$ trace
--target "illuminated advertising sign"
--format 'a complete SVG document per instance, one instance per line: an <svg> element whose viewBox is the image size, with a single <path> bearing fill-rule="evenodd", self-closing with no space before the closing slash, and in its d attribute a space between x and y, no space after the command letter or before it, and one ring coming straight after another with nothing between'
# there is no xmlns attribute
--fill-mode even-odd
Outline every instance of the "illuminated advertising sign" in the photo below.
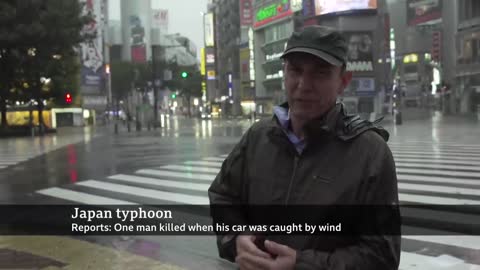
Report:
<svg viewBox="0 0 480 270"><path fill-rule="evenodd" d="M422 24L441 19L442 15L442 1L438 0L407 0L407 17L408 25L411 26Z"/></svg>
<svg viewBox="0 0 480 270"><path fill-rule="evenodd" d="M243 26L251 26L253 23L253 9L252 0L241 0L239 1L240 5L240 24Z"/></svg>
<svg viewBox="0 0 480 270"><path fill-rule="evenodd" d="M205 48L201 48L201 75L204 76L205 76L206 72L206 65L205 52Z"/></svg>
<svg viewBox="0 0 480 270"><path fill-rule="evenodd" d="M206 56L206 63L209 64L214 64L215 62L215 57L213 53L208 53Z"/></svg>
<svg viewBox="0 0 480 270"><path fill-rule="evenodd" d="M216 78L216 72L213 70L208 70L207 73L207 79L210 80L215 80Z"/></svg>
<svg viewBox="0 0 480 270"><path fill-rule="evenodd" d="M267 6L261 8L256 11L255 22L254 27L258 27L288 16L293 13L290 7L289 0L281 0L280 2L271 4Z"/></svg>
<svg viewBox="0 0 480 270"><path fill-rule="evenodd" d="M103 47L102 36L101 34L96 35L98 31L101 33L102 25L102 22L96 18L101 18L101 3L97 0L87 0L82 2L85 4L83 12L85 14L93 14L94 20L83 28L83 33L97 36L93 39L81 44L81 61L82 69L81 67L82 86L86 86L88 87L81 87L88 90L93 93L98 93L103 82L102 78L103 70Z"/></svg>
<svg viewBox="0 0 480 270"><path fill-rule="evenodd" d="M290 0L291 8L292 11L295 12L302 10L303 6L303 0Z"/></svg>
<svg viewBox="0 0 480 270"><path fill-rule="evenodd" d="M371 32L347 32L343 34L348 42L347 66L347 70L352 71L373 71L373 36Z"/></svg>
<svg viewBox="0 0 480 270"><path fill-rule="evenodd" d="M315 0L315 15L322 15L332 13L348 11L354 10L377 9L377 0Z"/></svg>
<svg viewBox="0 0 480 270"><path fill-rule="evenodd" d="M205 25L204 24L205 36L205 46L209 47L213 47L215 45L214 38L214 17L213 13L209 13L205 15L204 21Z"/></svg>

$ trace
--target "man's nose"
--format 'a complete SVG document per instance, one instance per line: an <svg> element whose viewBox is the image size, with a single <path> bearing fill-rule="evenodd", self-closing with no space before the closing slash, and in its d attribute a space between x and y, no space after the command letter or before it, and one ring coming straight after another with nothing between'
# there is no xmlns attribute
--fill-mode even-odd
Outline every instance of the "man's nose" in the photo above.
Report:
<svg viewBox="0 0 480 270"><path fill-rule="evenodd" d="M313 89L313 78L311 75L307 74L302 74L299 80L299 87L298 85L299 90L305 91L309 91Z"/></svg>

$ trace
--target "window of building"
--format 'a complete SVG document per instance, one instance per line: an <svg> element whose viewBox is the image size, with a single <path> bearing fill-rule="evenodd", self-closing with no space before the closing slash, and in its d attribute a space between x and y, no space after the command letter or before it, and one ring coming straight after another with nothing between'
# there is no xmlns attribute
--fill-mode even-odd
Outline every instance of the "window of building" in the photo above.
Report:
<svg viewBox="0 0 480 270"><path fill-rule="evenodd" d="M274 42L278 40L285 39L287 39L293 31L292 23L290 22L286 22L278 24L272 26L265 29L265 43L269 43Z"/></svg>
<svg viewBox="0 0 480 270"><path fill-rule="evenodd" d="M472 18L480 17L480 1L476 0L477 1L472 1Z"/></svg>
<svg viewBox="0 0 480 270"><path fill-rule="evenodd" d="M472 18L472 0L467 0L465 4L465 19L468 20Z"/></svg>

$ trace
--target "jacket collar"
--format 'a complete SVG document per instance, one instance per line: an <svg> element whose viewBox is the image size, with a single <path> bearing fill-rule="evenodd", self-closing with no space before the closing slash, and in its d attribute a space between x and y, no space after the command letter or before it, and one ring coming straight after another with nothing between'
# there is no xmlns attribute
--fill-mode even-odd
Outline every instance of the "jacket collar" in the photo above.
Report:
<svg viewBox="0 0 480 270"><path fill-rule="evenodd" d="M375 125L382 120L380 119L372 123L370 121L361 119L358 115L347 114L343 103L338 102L328 111L322 116L311 120L307 122L304 128L306 140L309 141L314 141L318 138L323 137L326 135L336 137L344 141L350 140L358 136L368 130L372 130L379 134L387 142L389 138L389 133L381 127ZM272 121L273 126L276 130L272 130L273 134L283 135L279 121L279 120L274 114ZM289 109L288 102L278 105L288 110Z"/></svg>
<svg viewBox="0 0 480 270"><path fill-rule="evenodd" d="M305 134L306 139L312 138L318 136L316 135L328 133L334 135L336 130L337 122L338 117L340 112L341 112L343 107L341 103L337 103L328 111L322 116L311 120L307 122L304 128ZM286 102L278 106L285 108L288 112L289 106L287 102ZM275 114L274 119L277 126L281 125L280 120Z"/></svg>

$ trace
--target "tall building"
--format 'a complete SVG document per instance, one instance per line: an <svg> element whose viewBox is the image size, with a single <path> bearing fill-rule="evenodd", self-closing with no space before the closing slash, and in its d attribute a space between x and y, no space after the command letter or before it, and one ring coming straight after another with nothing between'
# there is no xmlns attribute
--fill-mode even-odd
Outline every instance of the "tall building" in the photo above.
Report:
<svg viewBox="0 0 480 270"><path fill-rule="evenodd" d="M285 101L285 91L283 85L283 66L280 57L285 48L287 41L294 29L293 11L292 11L289 0L254 0L253 4L254 16L253 25L254 63L255 87L255 98L256 112L261 115L266 114L271 114L273 111L273 106Z"/></svg>
<svg viewBox="0 0 480 270"><path fill-rule="evenodd" d="M454 100L457 105L459 113L466 114L471 114L477 112L480 108L480 58L480 1L476 0L458 0L458 15L457 49L457 59L456 86L454 94Z"/></svg>
<svg viewBox="0 0 480 270"><path fill-rule="evenodd" d="M240 23L239 0L213 0L214 7L215 24L215 42L216 64L217 72L216 76L217 80L218 93L220 96L221 107L225 114L230 115L240 115L240 65L239 61Z"/></svg>

